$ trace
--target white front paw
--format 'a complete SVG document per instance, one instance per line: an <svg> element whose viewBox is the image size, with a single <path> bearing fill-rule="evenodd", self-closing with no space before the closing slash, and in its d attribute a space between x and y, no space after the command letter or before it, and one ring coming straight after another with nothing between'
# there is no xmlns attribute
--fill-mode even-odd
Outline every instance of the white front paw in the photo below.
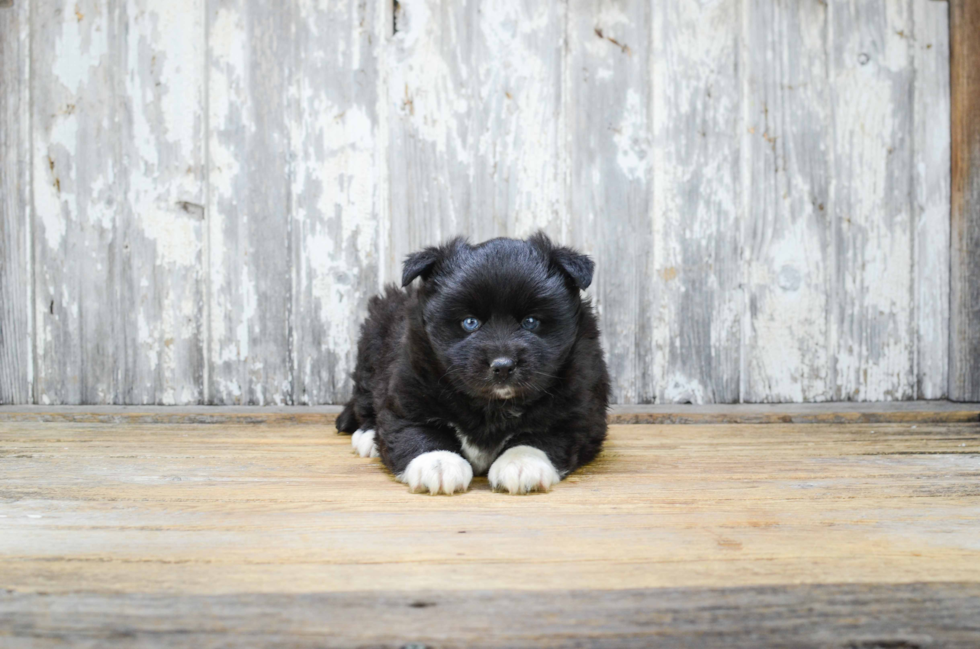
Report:
<svg viewBox="0 0 980 649"><path fill-rule="evenodd" d="M488 473L489 482L494 489L504 488L511 493L526 493L537 490L547 491L561 480L559 474L544 452L531 446L522 445L506 450L491 466Z"/></svg>
<svg viewBox="0 0 980 649"><path fill-rule="evenodd" d="M372 429L365 430L359 429L353 433L351 440L353 451L361 457L378 457L379 454L375 440L376 431Z"/></svg>
<svg viewBox="0 0 980 649"><path fill-rule="evenodd" d="M403 473L398 476L399 480L407 484L412 492L427 491L432 494L444 493L450 495L458 491L466 491L473 477L472 467L464 458L457 454L449 451L432 451L417 456L409 464Z"/></svg>

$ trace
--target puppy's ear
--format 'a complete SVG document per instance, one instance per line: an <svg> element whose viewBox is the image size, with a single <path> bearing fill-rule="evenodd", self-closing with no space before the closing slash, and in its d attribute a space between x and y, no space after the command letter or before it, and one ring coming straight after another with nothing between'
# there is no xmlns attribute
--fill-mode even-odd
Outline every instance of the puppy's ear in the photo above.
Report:
<svg viewBox="0 0 980 649"><path fill-rule="evenodd" d="M539 231L530 237L528 241L548 257L550 263L570 279L578 289L584 290L591 284L594 271L594 263L591 258L570 248L561 246L555 246L543 232Z"/></svg>
<svg viewBox="0 0 980 649"><path fill-rule="evenodd" d="M591 258L566 247L558 247L552 252L552 257L555 261L571 278L575 284L580 290L584 290L591 284L594 270L594 263Z"/></svg>
<svg viewBox="0 0 980 649"><path fill-rule="evenodd" d="M422 276L424 280L430 275L433 269L440 258L439 248L430 247L418 252L413 253L407 256L403 266L402 286L406 287L417 277Z"/></svg>
<svg viewBox="0 0 980 649"><path fill-rule="evenodd" d="M406 287L417 277L427 280L431 275L461 247L466 245L466 241L460 236L438 247L429 247L407 256L403 266L402 286Z"/></svg>

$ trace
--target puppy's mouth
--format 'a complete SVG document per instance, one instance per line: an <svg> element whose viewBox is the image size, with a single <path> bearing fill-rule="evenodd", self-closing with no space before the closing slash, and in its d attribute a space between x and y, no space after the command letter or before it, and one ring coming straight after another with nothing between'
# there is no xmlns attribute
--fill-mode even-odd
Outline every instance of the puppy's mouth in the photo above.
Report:
<svg viewBox="0 0 980 649"><path fill-rule="evenodd" d="M517 393L514 387L510 386L497 386L492 388L492 392L495 397L501 399L509 399L514 397Z"/></svg>

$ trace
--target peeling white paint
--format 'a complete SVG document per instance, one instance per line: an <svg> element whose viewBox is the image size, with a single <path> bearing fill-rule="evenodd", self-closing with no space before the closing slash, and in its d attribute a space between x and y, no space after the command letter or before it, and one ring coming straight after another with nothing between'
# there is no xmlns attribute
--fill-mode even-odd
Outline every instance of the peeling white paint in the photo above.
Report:
<svg viewBox="0 0 980 649"><path fill-rule="evenodd" d="M705 6L689 3L654 6L651 58L653 96L652 119L652 177L653 263L664 272L653 279L658 290L651 305L652 381L659 402L679 399L737 401L741 320L744 302L738 289L738 191L736 185L739 157L736 135L740 105L737 79L738 3L726 0Z"/></svg>
<svg viewBox="0 0 980 649"><path fill-rule="evenodd" d="M670 378L664 387L663 396L664 403L681 404L701 404L706 403L705 389L696 378L685 376L681 374L676 374Z"/></svg>
<svg viewBox="0 0 980 649"><path fill-rule="evenodd" d="M250 353L250 345L249 334L253 319L256 313L256 286L249 276L248 267L243 265L240 270L241 277L240 282L242 293L242 313L236 330L237 342L236 355L231 357L224 357L230 360L247 360ZM227 353L231 352L230 348Z"/></svg>
<svg viewBox="0 0 980 649"><path fill-rule="evenodd" d="M146 355L149 362L151 371L156 370L158 364L159 356L158 352L154 344L156 337L155 332L151 332L143 310L141 309L138 315L138 338L140 346Z"/></svg>
<svg viewBox="0 0 980 649"><path fill-rule="evenodd" d="M35 145L34 165L34 187L35 213L39 217L46 242L53 251L60 250L67 230L66 218L77 214L76 196L71 176L67 173L72 165L76 164L73 155L77 148L78 128L78 118L74 114L64 115L58 114L55 118L46 142L40 141Z"/></svg>
<svg viewBox="0 0 980 649"><path fill-rule="evenodd" d="M289 88L290 105L294 107L286 123L294 159L292 167L292 224L298 260L292 272L293 299L292 378L294 398L297 403L315 403L349 391L360 319L365 304L377 284L374 274L381 259L378 249L380 192L379 179L384 164L379 154L377 110L387 99L383 91L380 97L367 102L364 84L350 84L353 76L368 79L377 72L370 67L380 50L366 30L391 28L377 23L369 26L361 7L334 4L328 12L318 9L307 17L298 36L305 47L298 53L297 74ZM328 83L312 82L316 79L330 79Z"/></svg>
<svg viewBox="0 0 980 649"><path fill-rule="evenodd" d="M915 76L913 115L915 119L913 138L915 153L915 218L912 235L915 242L914 273L914 290L916 341L916 399L938 399L947 397L947 376L949 372L950 265L947 258L950 247L950 173L949 34L948 3L913 2L915 37L912 47Z"/></svg>
<svg viewBox="0 0 980 649"><path fill-rule="evenodd" d="M459 95L460 88L439 48L441 38L457 39L458 35L452 32L440 33L440 24L433 20L429 5L432 0L407 0L399 4L399 31L392 40L394 53L398 60L390 62L389 77L389 99L393 113L411 121L417 136L434 145L437 154L444 156L451 152L459 164L471 166L470 151L451 121L468 113L470 104L466 97ZM466 77L469 70L462 68L461 74Z"/></svg>
<svg viewBox="0 0 980 649"><path fill-rule="evenodd" d="M80 9L80 5L67 4L59 13L61 24L60 37L55 42L55 54L52 72L71 94L77 95L81 90L83 85L108 54L108 31L104 15L98 11L88 11L85 19L79 19L76 13Z"/></svg>
<svg viewBox="0 0 980 649"><path fill-rule="evenodd" d="M187 0L125 0L111 16L105 4L44 0L38 11L55 18L35 26L32 198L36 215L38 400L62 402L73 388L63 370L89 358L86 398L117 399L115 347L94 361L86 345L123 321L139 352L130 355L134 400L188 404L198 401L202 329L212 337L205 361L214 393L224 402L314 402L346 396L363 306L375 287L397 276L402 254L460 232L479 239L543 228L602 260L593 286L618 401L804 400L939 397L945 395L948 306L948 28L945 3L912 2L779 4L753 0L599 6L494 0L478 6L403 0L394 37L384 11L355 3L297 0L289 35L268 31L268 7ZM289 195L281 216L258 213L245 190L265 181ZM282 250L257 245L249 228L264 218L282 218ZM267 284L258 255L292 255L283 276ZM249 141L283 146L288 154L261 165L249 157ZM287 313L267 314L268 285L290 292Z"/></svg>
<svg viewBox="0 0 980 649"><path fill-rule="evenodd" d="M838 254L844 258L837 278L842 291L836 296L839 322L836 333L836 386L839 399L878 400L909 398L914 394L912 318L911 204L906 196L912 171L907 135L909 108L900 102L909 95L911 76L908 41L900 35L912 31L902 3L891 2L864 8L873 14L860 17L860 22L875 25L872 29L835 30L834 48L837 53L834 71L834 173L838 177L834 195L834 216L839 222Z"/></svg>
<svg viewBox="0 0 980 649"><path fill-rule="evenodd" d="M649 167L648 153L650 145L650 140L646 117L647 108L638 93L632 88L627 91L625 104L621 122L615 130L614 140L618 149L617 162L625 175L629 178L635 180L646 180Z"/></svg>
<svg viewBox="0 0 980 649"><path fill-rule="evenodd" d="M164 211L150 205L145 207L140 216L140 223L146 236L154 241L156 245L157 260L158 264L170 264L182 267L192 267L197 264L201 254L200 221L177 208Z"/></svg>

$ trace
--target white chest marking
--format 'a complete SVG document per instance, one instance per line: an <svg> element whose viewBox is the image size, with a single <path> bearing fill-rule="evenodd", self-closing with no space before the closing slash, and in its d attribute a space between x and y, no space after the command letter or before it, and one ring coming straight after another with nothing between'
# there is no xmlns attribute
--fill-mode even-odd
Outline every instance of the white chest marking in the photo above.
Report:
<svg viewBox="0 0 980 649"><path fill-rule="evenodd" d="M495 448L489 449L474 445L462 431L459 427L453 424L453 427L456 431L456 435L460 442L463 454L469 461L473 468L475 474L480 474L486 472L497 456L509 437L502 442Z"/></svg>

